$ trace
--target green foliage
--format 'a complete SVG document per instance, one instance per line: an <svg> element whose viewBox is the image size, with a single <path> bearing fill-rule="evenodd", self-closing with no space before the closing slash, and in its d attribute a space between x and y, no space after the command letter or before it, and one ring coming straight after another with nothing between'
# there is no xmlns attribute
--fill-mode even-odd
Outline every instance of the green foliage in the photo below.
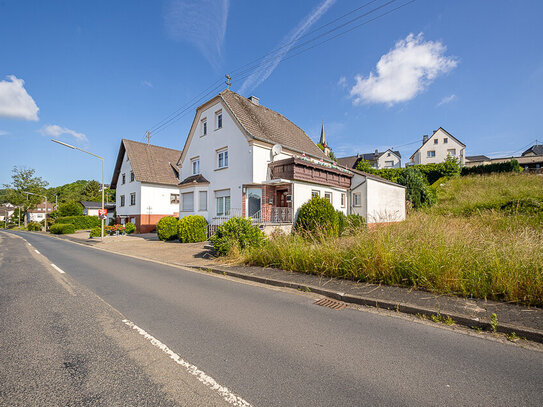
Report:
<svg viewBox="0 0 543 407"><path fill-rule="evenodd" d="M68 216L64 217L60 217L55 220L55 224L59 223L62 224L72 224L75 228L75 230L82 230L91 229L96 227L100 227L101 225L100 219L96 216Z"/></svg>
<svg viewBox="0 0 543 407"><path fill-rule="evenodd" d="M426 206L430 206L436 202L436 198L435 194L428 185L425 177L418 168L408 167L401 175L398 179L399 184L406 186L406 199L412 204L414 208L420 208Z"/></svg>
<svg viewBox="0 0 543 407"><path fill-rule="evenodd" d="M50 232L53 234L70 234L75 233L75 228L73 224L56 223L50 227Z"/></svg>
<svg viewBox="0 0 543 407"><path fill-rule="evenodd" d="M191 215L179 219L178 224L178 237L181 243L189 243L202 242L207 240L207 222L204 217L197 215Z"/></svg>
<svg viewBox="0 0 543 407"><path fill-rule="evenodd" d="M295 228L297 231L310 233L314 235L323 235L336 236L338 232L339 221L337 212L334 210L333 206L327 199L314 196L300 207L296 221Z"/></svg>
<svg viewBox="0 0 543 407"><path fill-rule="evenodd" d="M12 180L11 184L5 184L4 186L6 190L2 199L17 206L22 206L25 212L43 201L45 199L40 195L45 195L45 188L48 184L48 182L39 177L35 176L35 170L23 168L14 167L12 171ZM27 194L25 192L29 192L38 195Z"/></svg>
<svg viewBox="0 0 543 407"><path fill-rule="evenodd" d="M160 219L156 227L157 234L159 239L163 241L176 240L178 231L177 226L178 219L172 216L168 216Z"/></svg>
<svg viewBox="0 0 543 407"><path fill-rule="evenodd" d="M474 166L475 167L463 167L461 173L462 176L477 174L481 175L482 174L498 173L511 172L522 172L522 169L519 164L518 161L513 159L513 160L505 162Z"/></svg>
<svg viewBox="0 0 543 407"><path fill-rule="evenodd" d="M125 230L126 234L131 234L135 232L136 231L136 227L133 223L129 222L125 224Z"/></svg>
<svg viewBox="0 0 543 407"><path fill-rule="evenodd" d="M342 211L337 211L338 219L338 236L348 236L356 234L360 229L364 227L365 223L364 217L356 214L345 215Z"/></svg>
<svg viewBox="0 0 543 407"><path fill-rule="evenodd" d="M70 201L101 201L101 184L96 181L79 180L75 182L56 187L50 188L45 192L50 202L54 202L57 198L59 203L64 203ZM105 190L105 202L115 202L115 190L111 190L107 188Z"/></svg>
<svg viewBox="0 0 543 407"><path fill-rule="evenodd" d="M96 197L100 197L101 199L101 192L100 190L101 184L94 180L92 180L87 183L83 189L82 193L82 197L86 199L83 200L94 201Z"/></svg>
<svg viewBox="0 0 543 407"><path fill-rule="evenodd" d="M417 168L425 177L428 184L432 184L443 177L451 178L460 175L461 169L458 160L453 157L447 157L446 161L442 163L434 164L416 165L412 167Z"/></svg>
<svg viewBox="0 0 543 407"><path fill-rule="evenodd" d="M81 204L77 202L73 201L69 201L67 202L59 205L58 210L53 212L57 212L58 214L59 215L55 214L56 217L77 216L82 216L83 214L83 208Z"/></svg>
<svg viewBox="0 0 543 407"><path fill-rule="evenodd" d="M348 228L350 228L351 231L355 232L365 226L365 220L363 216L355 214L349 214L351 215L347 215L346 219Z"/></svg>
<svg viewBox="0 0 543 407"><path fill-rule="evenodd" d="M27 224L27 230L30 231L41 231L41 227L40 223L32 221Z"/></svg>
<svg viewBox="0 0 543 407"><path fill-rule="evenodd" d="M348 225L347 222L347 218L345 214L341 211L340 210L336 210L337 217L338 221L338 236L342 236L343 234L347 232Z"/></svg>
<svg viewBox="0 0 543 407"><path fill-rule="evenodd" d="M213 245L215 252L221 255L227 255L234 249L241 251L248 248L255 247L259 247L263 245L265 240L264 234L257 226L252 224L251 220L238 217L232 217L226 222L219 226L215 234L211 236L210 241Z"/></svg>
<svg viewBox="0 0 543 407"><path fill-rule="evenodd" d="M101 237L101 227L95 227L90 230L90 236L88 237L92 238L97 237Z"/></svg>
<svg viewBox="0 0 543 407"><path fill-rule="evenodd" d="M329 152L329 158L333 160L333 161L337 161L337 159L334 153L330 147L328 147L330 151ZM322 144L318 143L317 146L322 150L320 151L324 151L324 146Z"/></svg>
<svg viewBox="0 0 543 407"><path fill-rule="evenodd" d="M355 170L356 169L363 172L369 173L373 173L374 169L369 161L362 159L357 163Z"/></svg>

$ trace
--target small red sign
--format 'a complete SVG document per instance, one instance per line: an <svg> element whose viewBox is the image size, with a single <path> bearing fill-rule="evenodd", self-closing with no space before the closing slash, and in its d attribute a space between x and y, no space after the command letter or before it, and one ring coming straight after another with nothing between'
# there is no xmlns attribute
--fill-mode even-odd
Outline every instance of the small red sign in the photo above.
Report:
<svg viewBox="0 0 543 407"><path fill-rule="evenodd" d="M98 216L101 217L105 218L107 214L107 209L99 209L98 212Z"/></svg>

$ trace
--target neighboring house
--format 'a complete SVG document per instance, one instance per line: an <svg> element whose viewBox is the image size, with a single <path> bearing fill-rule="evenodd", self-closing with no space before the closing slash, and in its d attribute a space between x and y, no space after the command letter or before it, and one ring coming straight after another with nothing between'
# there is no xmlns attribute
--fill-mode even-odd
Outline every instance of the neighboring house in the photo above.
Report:
<svg viewBox="0 0 543 407"><path fill-rule="evenodd" d="M423 136L422 145L410 158L410 163L413 165L439 163L446 161L449 156L457 159L462 167L465 163L465 145L441 127L429 137L427 135Z"/></svg>
<svg viewBox="0 0 543 407"><path fill-rule="evenodd" d="M491 159L488 157L484 155L476 155L474 156L466 156L465 159L465 164L463 164L467 167L471 167L481 165L486 165L491 163Z"/></svg>
<svg viewBox="0 0 543 407"><path fill-rule="evenodd" d="M361 160L368 161L372 167L376 169L393 168L401 168L401 155L399 151L394 151L390 149L380 153L377 149L374 153L357 154L353 156L338 158L337 162L341 165L351 169L356 169L356 167Z"/></svg>
<svg viewBox="0 0 543 407"><path fill-rule="evenodd" d="M99 211L102 207L101 201L80 201L80 203L83 207L83 215L92 216L99 216ZM107 210L107 214L106 225L107 225L111 219L116 219L115 212L115 204L111 203L105 203L103 208Z"/></svg>
<svg viewBox="0 0 543 407"><path fill-rule="evenodd" d="M537 143L522 153L522 157L526 157L543 156L543 145Z"/></svg>
<svg viewBox="0 0 543 407"><path fill-rule="evenodd" d="M35 208L30 210L27 210L26 215L26 219L27 223L32 221L35 222L40 222L44 220L47 215L55 209L53 204L48 201L46 206L45 202L40 202L42 203L37 204Z"/></svg>
<svg viewBox="0 0 543 407"><path fill-rule="evenodd" d="M181 151L124 139L121 142L111 183L111 188L116 190L116 221L123 224L130 222L135 223L138 233L146 233L154 230L158 221L164 216L178 216L179 199L178 180L178 170L175 164L179 158Z"/></svg>
<svg viewBox="0 0 543 407"><path fill-rule="evenodd" d="M6 215L7 217L9 222L9 219L14 213L16 207L10 203L5 203L0 206L0 221L3 222L6 220Z"/></svg>
<svg viewBox="0 0 543 407"><path fill-rule="evenodd" d="M256 97L245 98L229 90L225 90L197 108L195 116L178 164L180 175L179 191L180 195L179 211L180 217L196 214L204 216L211 224L216 224L231 216L251 217L260 223L291 224L299 207L314 195L318 195L329 200L337 210L347 213L347 195L353 173L332 163L304 131L280 114L261 105Z"/></svg>
<svg viewBox="0 0 543 407"><path fill-rule="evenodd" d="M351 187L349 201L349 213L360 215L366 219L367 224L387 222L397 222L405 220L406 212L405 198L406 192L406 187L392 182L378 176L366 173L356 170L351 170L354 174Z"/></svg>

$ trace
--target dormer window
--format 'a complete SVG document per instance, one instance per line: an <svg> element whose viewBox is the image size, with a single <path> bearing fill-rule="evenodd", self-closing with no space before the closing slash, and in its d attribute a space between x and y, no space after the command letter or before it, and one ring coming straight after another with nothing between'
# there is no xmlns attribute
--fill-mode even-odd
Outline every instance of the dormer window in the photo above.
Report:
<svg viewBox="0 0 543 407"><path fill-rule="evenodd" d="M202 127L201 126L202 130L201 135L203 136L207 135L207 119L203 119L201 123Z"/></svg>
<svg viewBox="0 0 543 407"><path fill-rule="evenodd" d="M216 119L216 129L221 129L223 124L223 121L222 110L220 110L215 113Z"/></svg>

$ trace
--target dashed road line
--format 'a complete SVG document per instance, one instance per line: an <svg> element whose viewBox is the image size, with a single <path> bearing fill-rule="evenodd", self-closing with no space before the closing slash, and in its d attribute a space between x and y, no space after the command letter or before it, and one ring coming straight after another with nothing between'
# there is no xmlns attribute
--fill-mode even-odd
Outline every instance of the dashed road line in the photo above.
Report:
<svg viewBox="0 0 543 407"><path fill-rule="evenodd" d="M40 252L36 249L33 250L38 254L40 254Z"/></svg>
<svg viewBox="0 0 543 407"><path fill-rule="evenodd" d="M124 318L123 322L129 327L135 330L153 345L161 350L165 353L178 364L184 367L188 373L198 378L198 380L208 387L220 394L226 402L234 406L248 407L252 407L251 404L233 393L226 387L219 384L211 377L194 365L191 364L184 360L177 354L170 349L164 344L141 328L136 325L132 322Z"/></svg>
<svg viewBox="0 0 543 407"><path fill-rule="evenodd" d="M59 272L59 273L64 274L65 272L57 266L55 264L51 263L51 266Z"/></svg>

